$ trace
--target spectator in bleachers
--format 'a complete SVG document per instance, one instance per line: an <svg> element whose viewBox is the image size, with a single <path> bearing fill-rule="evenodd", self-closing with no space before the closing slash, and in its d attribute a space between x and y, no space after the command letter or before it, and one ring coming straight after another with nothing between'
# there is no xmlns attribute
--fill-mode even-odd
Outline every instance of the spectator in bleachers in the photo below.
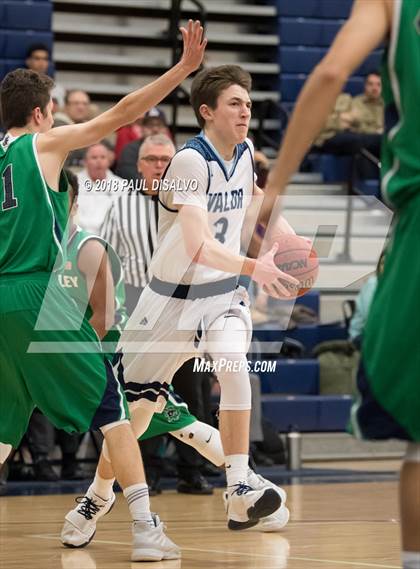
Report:
<svg viewBox="0 0 420 569"><path fill-rule="evenodd" d="M113 174L109 168L110 164L110 154L108 146L105 143L101 142L90 146L86 149L84 159L84 168L78 175L79 191L80 189L79 200L80 210L79 219L79 223L82 228L94 234L99 234L100 229L113 199L122 189L123 180L117 176Z"/></svg>
<svg viewBox="0 0 420 569"><path fill-rule="evenodd" d="M42 74L48 74L50 62L50 54L48 46L42 43L37 43L30 46L27 51L25 63L27 68ZM59 84L55 83L55 85L51 92L51 97L57 101L58 106L62 107L64 105L65 89Z"/></svg>
<svg viewBox="0 0 420 569"><path fill-rule="evenodd" d="M119 160L121 153L126 145L139 139L143 138L142 117L136 121L128 125L122 127L116 131L116 136L115 149L116 159Z"/></svg>
<svg viewBox="0 0 420 569"><path fill-rule="evenodd" d="M64 98L65 103L63 112L56 113L54 116L54 127L62 126L72 124L78 124L86 122L92 118L91 100L88 94L82 90L68 90ZM65 163L66 168L78 168L82 167L86 149L78 149L70 152Z"/></svg>
<svg viewBox="0 0 420 569"><path fill-rule="evenodd" d="M364 89L364 93L353 98L351 111L354 117L353 129L358 133L382 135L384 128L384 102L381 94L382 90L381 77L377 71L368 74L365 80Z"/></svg>
<svg viewBox="0 0 420 569"><path fill-rule="evenodd" d="M115 172L119 176L125 179L135 182L139 179L138 177L137 162L140 147L143 141L149 136L157 134L163 134L170 136L165 113L157 107L155 107L146 112L142 120L142 137L127 144L123 149L120 155Z"/></svg>
<svg viewBox="0 0 420 569"><path fill-rule="evenodd" d="M367 150L378 159L380 154L381 137L384 127L384 104L381 95L381 78L375 71L368 74L365 80L364 93L354 98L345 93L339 94L334 109L327 119L327 123L315 142L315 146L324 153L329 153L339 155L355 155L363 148ZM361 177L378 177L379 171L371 167L365 162L361 162L360 173Z"/></svg>
<svg viewBox="0 0 420 569"><path fill-rule="evenodd" d="M90 110L91 101L89 96L84 90L70 90L66 93L65 100L65 105L64 109L65 113L70 120L69 123L78 124L88 121L91 117L91 108ZM54 126L61 126L58 124L54 124Z"/></svg>

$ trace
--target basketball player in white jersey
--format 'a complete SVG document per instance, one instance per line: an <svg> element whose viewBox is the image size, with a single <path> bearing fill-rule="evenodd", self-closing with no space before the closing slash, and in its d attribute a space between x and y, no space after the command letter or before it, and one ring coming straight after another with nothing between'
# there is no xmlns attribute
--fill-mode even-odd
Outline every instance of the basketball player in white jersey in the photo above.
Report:
<svg viewBox="0 0 420 569"><path fill-rule="evenodd" d="M119 371L124 375L126 396L129 402L134 432L138 437L147 429L153 413L162 411L168 396L168 387L174 374L182 364L193 356L206 352L213 358L221 388L220 413L220 432L224 450L228 492L227 504L228 528L238 530L255 526L259 519L270 515L281 506L281 493L269 485L256 488L247 480L251 392L246 357L252 333L252 327L246 290L237 286L238 274L248 275L274 297L290 297L286 285L297 285L297 280L281 272L273 262L276 246L256 260L240 255L240 238L247 208L258 189L254 183L253 146L247 136L251 112L251 76L238 66L226 65L198 73L192 84L191 101L198 121L203 130L200 135L190 140L173 158L163 178L160 194L159 228L158 243L151 264L152 280L145 289L121 339L120 346L124 352ZM111 496L114 475L110 464L102 455L95 479L101 486L95 494ZM90 524L89 532L93 532L97 519L107 511L105 506ZM287 231L294 232L287 223L281 222Z"/></svg>

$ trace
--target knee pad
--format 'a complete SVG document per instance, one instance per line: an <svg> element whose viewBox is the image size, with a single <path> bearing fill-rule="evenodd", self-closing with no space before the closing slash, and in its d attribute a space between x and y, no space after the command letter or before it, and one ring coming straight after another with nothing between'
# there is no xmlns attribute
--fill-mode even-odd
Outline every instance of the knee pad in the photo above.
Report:
<svg viewBox="0 0 420 569"><path fill-rule="evenodd" d="M0 443L0 465L6 462L7 459L12 449L12 446L9 444Z"/></svg>
<svg viewBox="0 0 420 569"><path fill-rule="evenodd" d="M170 432L171 435L192 447L204 457L217 466L224 465L225 459L219 431L213 427L205 423L197 421L179 430Z"/></svg>
<svg viewBox="0 0 420 569"><path fill-rule="evenodd" d="M224 358L219 358L219 366L216 373L220 386L221 393L219 410L247 410L251 409L251 388L248 370L247 368L248 364L247 360L245 356L239 356L229 355Z"/></svg>
<svg viewBox="0 0 420 569"><path fill-rule="evenodd" d="M214 363L214 369L221 388L220 410L251 410L251 390L246 355L249 345L249 336L246 322L239 317L226 315L217 319L208 332L209 351ZM226 323L223 329L221 323L224 319Z"/></svg>
<svg viewBox="0 0 420 569"><path fill-rule="evenodd" d="M408 443L407 448L406 454L404 458L404 462L416 463L420 463L420 443Z"/></svg>

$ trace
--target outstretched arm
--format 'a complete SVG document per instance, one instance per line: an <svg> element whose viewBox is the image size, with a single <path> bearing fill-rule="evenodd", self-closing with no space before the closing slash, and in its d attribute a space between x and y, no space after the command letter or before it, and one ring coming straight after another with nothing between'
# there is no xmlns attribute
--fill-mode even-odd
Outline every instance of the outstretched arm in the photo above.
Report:
<svg viewBox="0 0 420 569"><path fill-rule="evenodd" d="M148 85L129 94L110 109L88 122L81 124L58 127L38 136L37 147L42 169L45 177L50 186L56 187L58 173L68 153L72 150L88 146L100 140L125 124L132 122L145 112L163 99L201 64L206 46L206 41L203 37L203 29L198 21L194 23L190 20L186 29L181 27L184 48L181 60L162 76Z"/></svg>
<svg viewBox="0 0 420 569"><path fill-rule="evenodd" d="M277 196L283 193L290 178L297 169L305 154L324 125L329 114L333 108L336 99L351 73L362 63L369 53L384 40L391 25L390 6L388 0L356 0L350 18L341 29L327 54L310 75L299 96L275 164L269 175L268 182L265 192L266 197L261 214L261 221L267 222Z"/></svg>

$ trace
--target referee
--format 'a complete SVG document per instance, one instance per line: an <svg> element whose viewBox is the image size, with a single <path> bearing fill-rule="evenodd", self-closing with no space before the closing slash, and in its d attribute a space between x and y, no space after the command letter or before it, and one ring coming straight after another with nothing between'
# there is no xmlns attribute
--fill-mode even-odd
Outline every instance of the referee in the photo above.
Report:
<svg viewBox="0 0 420 569"><path fill-rule="evenodd" d="M148 282L148 269L157 240L158 216L158 209L157 192L153 190L153 183L160 180L168 164L175 153L175 148L170 138L162 134L148 136L140 147L137 163L138 179L134 185L115 198L102 226L102 237L115 249L121 260L123 268L126 292L126 307L129 316L134 311L141 293Z"/></svg>

